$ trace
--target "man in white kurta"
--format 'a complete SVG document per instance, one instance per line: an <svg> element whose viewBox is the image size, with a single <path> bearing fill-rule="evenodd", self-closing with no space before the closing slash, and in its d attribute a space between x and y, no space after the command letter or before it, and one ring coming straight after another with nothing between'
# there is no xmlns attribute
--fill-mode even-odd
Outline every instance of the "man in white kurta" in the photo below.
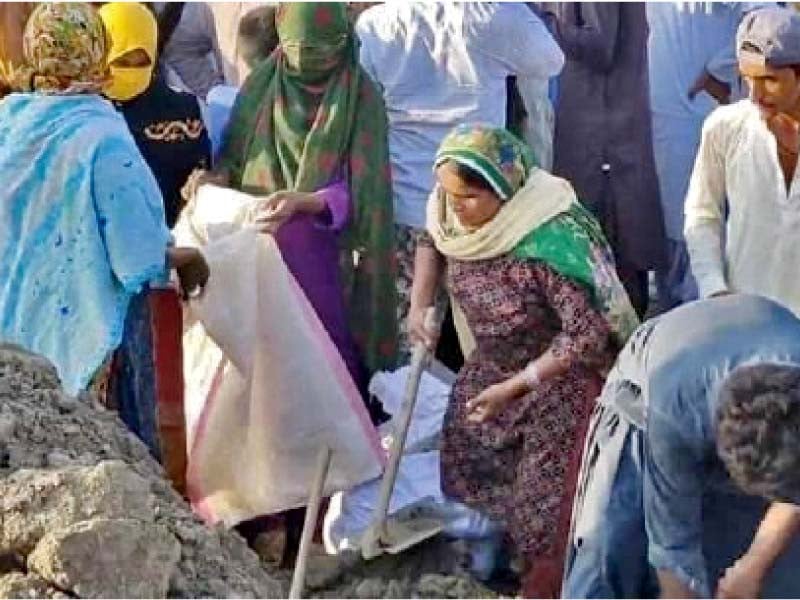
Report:
<svg viewBox="0 0 800 600"><path fill-rule="evenodd" d="M800 15L788 9L768 8L752 12L744 18L737 36L737 52L740 70L751 85L750 98L715 110L704 124L702 138L686 201L686 237L693 270L702 298L738 291L759 294L777 301L800 315L800 185L796 169L800 113Z"/></svg>
<svg viewBox="0 0 800 600"><path fill-rule="evenodd" d="M735 47L736 32L741 18L754 7L747 3L713 2L649 2L646 7L650 34L648 41L650 88L654 152L667 239L668 266L656 272L660 310L664 311L697 298L697 288L689 268L689 257L684 238L684 203L700 139L703 122L720 103L727 103L735 93L738 81Z"/></svg>

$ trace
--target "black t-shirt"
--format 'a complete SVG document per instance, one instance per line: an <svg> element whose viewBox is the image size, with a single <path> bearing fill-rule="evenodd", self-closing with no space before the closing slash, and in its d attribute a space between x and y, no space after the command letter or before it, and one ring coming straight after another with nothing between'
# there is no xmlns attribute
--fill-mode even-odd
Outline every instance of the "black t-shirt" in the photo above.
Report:
<svg viewBox="0 0 800 600"><path fill-rule="evenodd" d="M139 149L158 182L164 201L167 224L171 229L177 220L182 202L180 192L188 177L195 168L207 168L210 163L210 143L197 100L193 95L178 92L169 87L163 77L157 76L153 83L145 93L130 101L116 104L124 117Z"/></svg>

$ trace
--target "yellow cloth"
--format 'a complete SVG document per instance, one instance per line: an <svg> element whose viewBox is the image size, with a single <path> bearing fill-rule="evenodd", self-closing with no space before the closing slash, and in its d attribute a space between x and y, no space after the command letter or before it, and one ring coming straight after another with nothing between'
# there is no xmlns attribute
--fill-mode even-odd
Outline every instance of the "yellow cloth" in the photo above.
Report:
<svg viewBox="0 0 800 600"><path fill-rule="evenodd" d="M116 100L127 101L143 93L150 85L157 55L158 26L155 17L144 5L138 3L115 2L104 5L98 12L106 28L111 44L107 58L112 76L112 81L105 91L107 96ZM120 67L112 65L114 61L135 50L143 50L150 59L150 65L146 67Z"/></svg>
<svg viewBox="0 0 800 600"><path fill-rule="evenodd" d="M430 196L427 207L427 228L438 251L447 257L468 261L484 260L498 257L511 251L530 232L560 214L567 211L577 199L574 190L567 181L535 167L530 172L525 184L511 199L504 203L496 216L488 223L473 231L467 230L460 224L456 215L449 206L444 193L438 186Z"/></svg>

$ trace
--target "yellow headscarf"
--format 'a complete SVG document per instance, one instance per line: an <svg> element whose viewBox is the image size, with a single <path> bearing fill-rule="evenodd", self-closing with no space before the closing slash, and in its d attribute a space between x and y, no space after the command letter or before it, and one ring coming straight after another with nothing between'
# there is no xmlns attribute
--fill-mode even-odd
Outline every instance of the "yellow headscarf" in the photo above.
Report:
<svg viewBox="0 0 800 600"><path fill-rule="evenodd" d="M99 14L105 26L110 42L108 62L113 82L105 89L105 94L110 98L121 101L128 101L143 93L150 85L157 56L157 47L158 29L155 17L144 5L137 3L113 2L100 7ZM136 50L143 50L150 59L150 65L146 67L125 67L115 66L113 62L126 54Z"/></svg>

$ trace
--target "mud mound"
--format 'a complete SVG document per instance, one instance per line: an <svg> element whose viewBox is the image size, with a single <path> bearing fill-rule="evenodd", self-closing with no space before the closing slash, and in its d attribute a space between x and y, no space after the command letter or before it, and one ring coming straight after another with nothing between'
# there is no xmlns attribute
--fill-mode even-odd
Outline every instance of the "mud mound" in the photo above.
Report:
<svg viewBox="0 0 800 600"><path fill-rule="evenodd" d="M126 430L114 414L94 404L88 395L76 400L62 394L54 372L45 361L0 347L0 597L102 598L281 597L284 592L281 582L270 576L239 536L219 528L206 528L165 479L161 467L151 458L143 444Z"/></svg>
<svg viewBox="0 0 800 600"><path fill-rule="evenodd" d="M338 577L330 577L327 582L316 573L319 583L314 582L314 574L310 578L310 596L317 598L354 598L358 599L383 598L494 598L498 596L473 579L462 566L464 562L464 550L458 542L451 542L441 538L436 538L396 555L385 555L369 562L365 562L356 557L344 558L346 564Z"/></svg>
<svg viewBox="0 0 800 600"><path fill-rule="evenodd" d="M286 597L292 572L277 570L263 552L253 553L236 533L204 526L166 480L162 468L113 413L96 404L88 394L76 399L63 395L54 371L44 360L0 346L0 598L179 598ZM396 556L385 556L367 563L352 554L335 557L321 555L321 546L309 564L307 598L490 598L496 596L471 578L462 566L464 554L458 543L435 539Z"/></svg>

